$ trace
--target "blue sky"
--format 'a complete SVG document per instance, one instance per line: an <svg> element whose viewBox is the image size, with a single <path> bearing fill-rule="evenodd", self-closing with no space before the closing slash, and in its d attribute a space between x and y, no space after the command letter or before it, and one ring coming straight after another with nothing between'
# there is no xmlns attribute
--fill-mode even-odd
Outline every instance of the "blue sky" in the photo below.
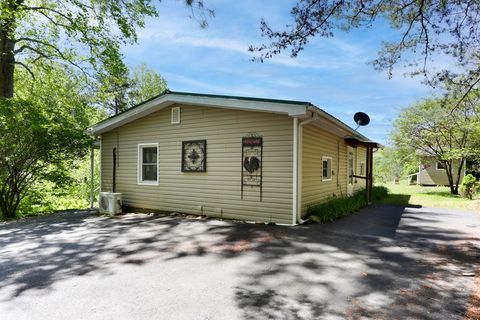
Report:
<svg viewBox="0 0 480 320"><path fill-rule="evenodd" d="M286 0L252 0L234 1L206 0L207 5L215 10L216 16L209 20L209 28L201 29L196 21L189 18L190 11L179 1L164 1L159 5L160 17L146 20L146 28L139 30L139 43L124 48L125 59L129 65L144 63L150 68L158 72L166 79L171 90L309 101L354 127L353 114L358 111L367 112L371 118L371 124L358 130L370 138L382 143L387 143L392 121L401 109L432 94L431 89L421 83L421 79L404 76L401 67L396 70L392 79L388 79L387 74L375 71L367 62L375 58L383 40L390 40L397 35L384 24L379 24L373 29L338 32L332 39L316 38L295 60L285 54L263 63L251 62L252 54L247 51L250 44L257 45L267 40L262 38L259 26L261 18L265 18L271 25L280 28L291 21L289 12L294 1Z"/></svg>

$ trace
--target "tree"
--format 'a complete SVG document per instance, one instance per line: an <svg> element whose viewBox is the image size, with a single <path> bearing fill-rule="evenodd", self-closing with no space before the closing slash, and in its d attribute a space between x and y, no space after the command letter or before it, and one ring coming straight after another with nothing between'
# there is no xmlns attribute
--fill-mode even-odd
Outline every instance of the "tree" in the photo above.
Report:
<svg viewBox="0 0 480 320"><path fill-rule="evenodd" d="M129 100L129 105L132 106L136 105L153 97L159 95L163 93L167 90L167 83L165 79L157 73L147 68L146 64L142 64L132 69L131 76L132 88L128 94Z"/></svg>
<svg viewBox="0 0 480 320"><path fill-rule="evenodd" d="M36 181L45 180L62 183L72 166L73 161L82 158L88 150L90 139L83 132L88 125L102 118L102 113L90 104L92 94L84 89L82 78L73 71L55 64L48 67L36 67L35 71L39 76L39 81L30 80L27 72L18 70L16 75L19 85L15 98L0 98L0 213L3 218L15 218L19 206L31 187Z"/></svg>
<svg viewBox="0 0 480 320"><path fill-rule="evenodd" d="M467 97L462 103L458 104L451 100L435 99L427 100L414 105L402 111L395 122L392 137L396 147L404 153L416 154L422 157L431 158L440 162L445 166L450 188L452 194L457 194L464 163L467 158L480 152L480 119L478 98L471 99ZM456 180L454 176L455 163L458 165L456 169Z"/></svg>
<svg viewBox="0 0 480 320"><path fill-rule="evenodd" d="M405 161L401 156L400 158L397 151L393 148L387 146L374 153L373 175L376 182L380 182L384 183L393 181L400 178L404 172Z"/></svg>
<svg viewBox="0 0 480 320"><path fill-rule="evenodd" d="M13 218L22 199L27 193L28 189L37 179L45 178L49 175L56 174L54 167L64 165L70 160L82 156L86 149L87 139L78 128L77 117L71 115L63 108L47 112L44 107L37 101L31 101L18 99L5 100L3 97L0 104L0 153L0 208L3 218Z"/></svg>
<svg viewBox="0 0 480 320"><path fill-rule="evenodd" d="M373 26L376 21L385 19L390 22L390 26L398 31L399 36L396 41L386 42L373 63L376 69L388 71L390 76L395 65L402 64L411 68L411 75L422 74L426 82L434 86L442 84L449 86L455 85L459 103L480 83L480 2L476 0L404 0L394 1L372 0L298 0L291 12L294 22L284 30L277 31L272 29L265 20L261 21L262 35L272 41L268 44L264 44L258 47L251 46L250 51L259 53L258 60L268 59L289 49L291 57L296 57L314 37L332 37L335 31ZM431 60L443 56L448 56L456 62L455 69L445 66L443 70L436 71L428 65Z"/></svg>
<svg viewBox="0 0 480 320"><path fill-rule="evenodd" d="M149 69L145 64L141 64L130 70L125 66L118 65L114 68L110 68L108 73L99 78L98 85L98 96L99 104L103 105L107 110L111 110L116 114L125 110L162 93L167 90L167 84L166 80L153 70Z"/></svg>
<svg viewBox="0 0 480 320"><path fill-rule="evenodd" d="M41 61L60 62L76 66L86 74L99 73L113 64L113 68L121 67L121 55L118 48L123 44L137 41L136 29L144 26L145 17L159 15L153 0L132 0L120 1L98 0L3 0L0 4L0 97L12 97L14 93L14 74L15 66L21 66L34 78L36 69L31 67ZM191 9L193 14L198 11L197 17L202 27L206 25L206 16L214 12L204 7L203 0L184 0L185 4Z"/></svg>

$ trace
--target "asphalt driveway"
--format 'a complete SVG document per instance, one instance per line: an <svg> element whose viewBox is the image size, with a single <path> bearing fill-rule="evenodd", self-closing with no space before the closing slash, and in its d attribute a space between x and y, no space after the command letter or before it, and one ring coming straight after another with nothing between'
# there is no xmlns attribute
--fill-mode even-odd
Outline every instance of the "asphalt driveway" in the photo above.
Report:
<svg viewBox="0 0 480 320"><path fill-rule="evenodd" d="M374 205L354 215L328 225L306 225L294 227L272 226L165 216L129 215L111 218L92 215L86 212L62 214L0 225L0 319L298 319L464 319L469 296L474 287L474 273L480 266L480 214L435 209Z"/></svg>

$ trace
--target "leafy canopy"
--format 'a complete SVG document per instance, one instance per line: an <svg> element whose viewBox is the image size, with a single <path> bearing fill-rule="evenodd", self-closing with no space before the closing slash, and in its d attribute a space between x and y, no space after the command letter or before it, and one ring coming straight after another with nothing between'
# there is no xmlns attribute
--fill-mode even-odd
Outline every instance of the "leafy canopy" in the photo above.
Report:
<svg viewBox="0 0 480 320"><path fill-rule="evenodd" d="M17 70L17 80L20 85L14 98L0 100L0 213L5 218L15 218L19 205L36 181L42 180L62 184L68 177L68 172L72 169L74 161L83 157L87 151L91 141L83 132L86 127L104 117L103 113L91 105L91 95L84 89L82 79L73 70L69 70L57 65L52 65L34 70L41 76L38 81L32 81L24 71Z"/></svg>
<svg viewBox="0 0 480 320"><path fill-rule="evenodd" d="M458 105L453 100L431 99L418 103L402 111L395 122L392 138L397 149L406 154L414 154L424 158L434 159L444 164L449 181L452 193L456 194L463 166L466 159L480 153L480 105L477 98L473 95ZM453 173L454 166L458 177L454 182Z"/></svg>
<svg viewBox="0 0 480 320"><path fill-rule="evenodd" d="M103 74L109 74L117 72L124 67L120 47L125 44L137 42L137 29L145 26L145 18L159 16L155 0L127 0L123 1L95 0L5 0L0 3L0 50L3 57L14 55L14 63L28 71L33 78L37 71L33 66L39 62L52 61L70 64L77 67L87 75ZM201 26L206 26L206 15L213 15L213 11L205 7L202 0L185 0L183 1L192 11L193 17L199 21ZM13 59L0 61L8 67L12 63ZM9 77L0 71L0 81L4 76ZM7 83L13 79L6 79ZM1 80L1 85L5 85Z"/></svg>
<svg viewBox="0 0 480 320"><path fill-rule="evenodd" d="M356 28L369 28L379 22L388 21L391 27L399 33L394 41L384 42L383 48L373 63L378 70L387 70L391 76L394 66L401 64L410 68L412 75L421 74L428 83L434 86L439 84L454 85L461 101L480 83L480 2L476 0L459 1L455 0L398 0L394 1L372 0L298 0L290 12L294 22L281 30L274 30L265 20L261 21L262 35L271 41L258 47L251 46L250 51L259 53L257 59L262 61L288 50L292 57L296 57L314 37L332 37L336 31L346 31ZM445 63L440 71L433 68L431 60L449 56L453 60L452 67Z"/></svg>
<svg viewBox="0 0 480 320"><path fill-rule="evenodd" d="M98 102L109 111L113 111L116 114L164 92L167 90L167 82L163 77L154 71L148 68L145 64L141 64L130 70L126 67L122 68L100 78L96 88L98 95Z"/></svg>

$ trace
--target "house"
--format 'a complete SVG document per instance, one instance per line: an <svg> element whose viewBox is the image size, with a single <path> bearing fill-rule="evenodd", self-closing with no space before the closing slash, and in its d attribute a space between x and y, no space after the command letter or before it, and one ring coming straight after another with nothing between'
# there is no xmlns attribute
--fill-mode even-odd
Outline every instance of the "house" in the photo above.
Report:
<svg viewBox="0 0 480 320"><path fill-rule="evenodd" d="M434 159L430 159L426 158L419 166L419 170L417 178L417 184L424 186L448 186L449 184L448 177L443 163ZM452 173L453 175L453 182L457 181L460 162L457 161L453 163ZM461 183L462 180L465 175L465 163L461 170L459 183Z"/></svg>
<svg viewBox="0 0 480 320"><path fill-rule="evenodd" d="M326 112L308 102L215 95L168 91L163 94L88 128L87 133L100 139L101 151L101 190L121 192L125 206L243 220L295 225L302 222L308 206L326 200L330 197L351 194L363 188L372 189L372 151L379 146ZM371 197L371 191L366 193Z"/></svg>

